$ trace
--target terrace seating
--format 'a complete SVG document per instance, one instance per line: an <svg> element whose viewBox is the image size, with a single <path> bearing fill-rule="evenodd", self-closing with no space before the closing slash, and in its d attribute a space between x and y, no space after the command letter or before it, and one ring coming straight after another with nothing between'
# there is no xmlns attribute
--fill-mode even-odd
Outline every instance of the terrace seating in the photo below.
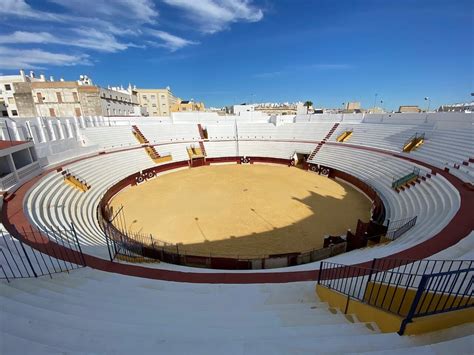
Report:
<svg viewBox="0 0 474 355"><path fill-rule="evenodd" d="M142 124L136 125L140 130L144 136L146 136L148 141L153 144L162 143L185 141L198 141L201 139L198 128L196 124L173 124L163 123L161 124Z"/></svg>
<svg viewBox="0 0 474 355"><path fill-rule="evenodd" d="M152 280L83 268L65 273L33 279L19 279L9 283L0 281L2 307L0 311L0 352L45 354L58 353L107 353L156 352L157 346L165 353L289 353L293 352L314 353L315 349L323 353L385 353L472 352L474 326L469 324L415 337L401 337L393 333L381 333L375 324L362 322L353 315L346 315L322 302L314 293L314 282L236 285L193 284ZM386 220L394 221L417 215L417 224L405 234L392 242L353 251L333 257L329 261L345 264L353 264L393 254L423 242L442 230L451 220L460 207L460 193L440 174L432 174L429 168L373 151L351 149L347 144L322 144L318 153L310 158L308 162L335 168L353 175L372 186L380 195L387 209ZM62 174L48 173L26 194L23 204L31 223L42 229L58 228L68 230L73 221L84 252L104 259L108 258L105 239L96 217L98 201L109 187L128 175L154 166L148 151L141 148L96 156L69 164L67 168L95 187L85 193L61 183ZM289 158L295 151L309 154L314 148L315 142L323 140L335 122L274 125L247 123L229 124L207 125L209 140L203 143L208 158L228 156L255 156ZM452 173L468 179L473 176L472 131L426 129L428 143L409 153L413 157L440 167L449 167ZM355 127L350 143L398 152L406 139L420 129L419 125L361 124L341 123L327 141L337 141L338 133ZM175 161L187 161L190 142L203 142L194 123L173 129L169 124L142 124L140 128L149 140L158 156L172 155ZM126 133L129 144L123 147L140 146L127 127L117 126L100 131L102 127L82 129L89 145L95 143L100 149L113 150L121 147L116 139ZM474 232L457 244L431 257L435 259L473 259ZM399 194L392 187L393 176L402 176L415 165L423 176L431 174L424 182ZM161 263L140 266L194 272L189 268ZM285 269L274 269L275 272L319 269L319 262ZM73 236L67 233L49 236L57 240ZM262 125L260 136L252 125Z"/></svg>
<svg viewBox="0 0 474 355"><path fill-rule="evenodd" d="M84 138L86 145L94 145L98 146L98 149L104 150L108 150L124 148L135 146L139 144L134 136L130 134L130 126L125 126L103 127L92 127L80 130L81 134Z"/></svg>
<svg viewBox="0 0 474 355"><path fill-rule="evenodd" d="M269 140L299 140L322 141L334 125L334 123L287 123L277 126L272 123L237 123L238 136L240 140L268 139Z"/></svg>
<svg viewBox="0 0 474 355"><path fill-rule="evenodd" d="M415 189L406 190L403 194L399 194L391 188L392 176L397 174L401 175L408 170L413 168L412 164L399 159L367 151L356 151L333 145L325 145L315 158L309 162L339 169L349 173L370 185L378 191L386 207L386 218L395 221L410 217L418 216L416 225L401 237L387 245L378 245L371 248L356 250L330 259L338 263L356 263L372 258L395 253L429 238L440 231L451 219L459 208L460 202L458 193L442 176L434 175L421 184ZM422 174L431 173L428 169L418 165Z"/></svg>
<svg viewBox="0 0 474 355"><path fill-rule="evenodd" d="M396 158L388 158L372 152L350 150L342 147L325 145L318 155L311 162L331 166L347 172L372 185L379 192L387 207L387 218L393 221L418 215L417 224L408 232L390 244L377 246L369 250L355 251L336 257L348 261L365 261L378 256L386 255L394 250L399 251L428 238L435 234L445 226L459 207L459 197L453 187L441 176L434 176L416 188L399 195L391 187L392 175L401 173L414 165ZM48 174L29 195L26 201L31 220L37 225L46 228L50 226L65 226L72 221L76 226L79 239L91 247L90 251L102 257L108 257L103 248L96 248L91 246L103 246L105 241L95 216L98 200L105 190L115 182L130 174L150 167L148 156L140 149L102 156L75 163L71 167L94 185L94 189L82 196L72 191L66 193L61 191L55 182L54 175ZM302 150L304 143L261 142L239 142L240 155L282 156L287 159L297 150ZM209 157L213 157L214 152L234 152L235 142L212 142L206 142ZM180 160L189 160L186 144L172 144L157 146L163 149L180 151ZM80 214L75 214L72 205L84 212ZM420 167L422 173L429 173L428 169ZM314 267L311 263L300 267ZM306 147L308 152L312 144L308 143ZM70 207L58 208L57 205Z"/></svg>
<svg viewBox="0 0 474 355"><path fill-rule="evenodd" d="M315 348L324 353L403 351L409 353L420 351L436 351L440 353L455 346L458 353L468 352L472 341L472 326L466 325L416 337L401 337L393 333L381 334L374 324L361 322L352 316L342 314L314 297L314 281L291 284L243 285L188 284L144 279L103 272L86 268L48 278L17 280L8 284L2 284L1 337L3 354L18 353L20 348L22 354L97 353L129 354L138 351L142 353L155 353L157 344L162 352L169 354L183 354L238 353L259 354L263 353L284 354L294 352L313 353Z"/></svg>

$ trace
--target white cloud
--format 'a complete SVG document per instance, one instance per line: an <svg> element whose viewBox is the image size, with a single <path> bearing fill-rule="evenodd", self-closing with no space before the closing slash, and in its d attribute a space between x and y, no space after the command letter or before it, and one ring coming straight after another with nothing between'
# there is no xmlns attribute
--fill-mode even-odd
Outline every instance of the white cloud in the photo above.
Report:
<svg viewBox="0 0 474 355"><path fill-rule="evenodd" d="M0 0L0 20L17 30L9 34L5 33L0 34L0 45L7 44L12 48L2 47L3 55L0 61L0 68L35 67L42 65L74 65L78 63L90 63L88 55L79 54L56 53L47 46L54 44L68 48L77 47L89 50L112 53L126 50L130 47L144 48L146 43L152 47L165 48L173 52L188 46L200 44L199 42L185 38L162 29L157 30L157 21L159 13L155 5L156 0L46 0L59 6L59 10L43 10L37 2L25 0ZM178 13L190 19L197 24L196 30L203 33L214 33L227 28L231 23L260 21L263 16L262 10L253 5L252 0L162 0L167 4L176 8ZM35 44L36 49L19 49L29 44ZM52 26L53 30L44 30ZM52 62L45 61L48 57Z"/></svg>
<svg viewBox="0 0 474 355"><path fill-rule="evenodd" d="M50 1L58 4L80 16L89 17L91 14L91 9L93 9L94 16L97 16L114 19L121 18L126 18L135 22L146 23L153 23L158 15L158 13L152 0L82 0L78 1L72 0L50 0Z"/></svg>
<svg viewBox="0 0 474 355"><path fill-rule="evenodd" d="M17 31L9 35L0 35L0 44L23 44L30 43L53 44L59 44L69 46L74 46L106 52L116 52L127 48L133 45L118 42L114 35L91 28L77 28L71 30L73 36L59 38L47 32L35 32Z"/></svg>
<svg viewBox="0 0 474 355"><path fill-rule="evenodd" d="M7 69L16 69L20 68L25 69L38 69L45 65L50 66L63 66L86 65L90 65L89 56L84 54L74 55L59 53L54 53L42 50L43 49L19 49L0 46L0 68Z"/></svg>
<svg viewBox="0 0 474 355"><path fill-rule="evenodd" d="M79 36L69 43L70 45L102 51L109 52L116 52L121 50L125 50L130 45L118 42L114 35L101 31L91 28L79 28L72 30Z"/></svg>
<svg viewBox="0 0 474 355"><path fill-rule="evenodd" d="M247 22L259 22L263 17L263 11L252 4L250 0L196 0L192 1L188 0L162 0L166 3L171 6L177 7L185 11L188 18L199 24L201 31L205 33L214 33L227 28L229 24L242 21Z"/></svg>
<svg viewBox="0 0 474 355"><path fill-rule="evenodd" d="M162 43L158 43L150 42L149 43L155 46L162 47L166 48L172 51L175 51L189 45L194 45L199 43L194 41L193 41L182 38L164 31L153 30L149 29L151 30L146 31L152 36L162 40Z"/></svg>
<svg viewBox="0 0 474 355"><path fill-rule="evenodd" d="M0 44L8 44L13 43L11 44L30 43L56 43L57 39L49 33L45 32L35 32L17 31L9 35L0 35Z"/></svg>

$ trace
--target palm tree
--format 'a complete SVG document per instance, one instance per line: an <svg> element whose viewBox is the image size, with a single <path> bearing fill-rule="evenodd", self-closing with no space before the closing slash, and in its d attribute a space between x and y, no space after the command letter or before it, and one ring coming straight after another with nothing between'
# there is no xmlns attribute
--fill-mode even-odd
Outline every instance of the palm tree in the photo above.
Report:
<svg viewBox="0 0 474 355"><path fill-rule="evenodd" d="M309 107L313 106L313 102L308 100L308 101L305 102L303 106L305 106L307 109L307 115L309 112Z"/></svg>

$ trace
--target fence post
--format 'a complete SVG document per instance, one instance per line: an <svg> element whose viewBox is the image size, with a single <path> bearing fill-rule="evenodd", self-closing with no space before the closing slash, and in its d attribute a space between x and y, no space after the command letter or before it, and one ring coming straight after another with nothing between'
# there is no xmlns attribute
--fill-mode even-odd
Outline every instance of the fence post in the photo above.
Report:
<svg viewBox="0 0 474 355"><path fill-rule="evenodd" d="M71 224L72 231L80 253L81 254L81 258L83 262L83 265L86 266L86 263L85 258L83 254L81 246L75 229L74 224L72 221Z"/></svg>
<svg viewBox="0 0 474 355"><path fill-rule="evenodd" d="M324 262L321 262L321 265L319 270L317 283L319 286L321 279L321 277L323 272L324 266Z"/></svg>
<svg viewBox="0 0 474 355"><path fill-rule="evenodd" d="M27 254L22 241L19 240L20 244L21 247L25 255L29 265L32 270L33 273L36 278L38 277L38 276L30 260L30 259Z"/></svg>
<svg viewBox="0 0 474 355"><path fill-rule="evenodd" d="M373 273L374 267L375 269L375 264L377 259L375 257L372 261L370 269L370 271L367 283L368 283L372 280L371 279Z"/></svg>
<svg viewBox="0 0 474 355"><path fill-rule="evenodd" d="M105 225L104 232L105 237L108 251L109 257L111 262L113 262L113 260L110 250L109 242L107 234L108 225Z"/></svg>
<svg viewBox="0 0 474 355"><path fill-rule="evenodd" d="M402 322L400 328L398 332L399 335L403 335L407 324L411 322L416 311L416 309L425 289L428 279L431 275L423 275L422 277L416 294L409 311L406 317Z"/></svg>

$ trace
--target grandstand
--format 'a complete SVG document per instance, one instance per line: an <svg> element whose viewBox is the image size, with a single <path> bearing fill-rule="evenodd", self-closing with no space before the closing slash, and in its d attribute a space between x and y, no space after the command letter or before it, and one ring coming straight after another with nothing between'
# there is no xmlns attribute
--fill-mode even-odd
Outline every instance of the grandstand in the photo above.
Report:
<svg viewBox="0 0 474 355"><path fill-rule="evenodd" d="M428 353L473 353L473 345L474 231L474 114L460 113L383 114L331 114L253 118L193 113L178 113L166 118L136 118L68 117L53 120L34 119L2 119L2 137L14 137L16 142L1 145L3 193L0 286L2 299L0 349L4 353L41 354L70 353L234 353ZM246 258L217 255L185 255L178 245L160 239L160 235L130 232L130 219L118 209L111 210L110 199L121 191L165 174L219 164L274 164L351 184L372 202L371 221L354 221L358 228L326 239L321 250ZM200 153L191 158L189 150Z"/></svg>

